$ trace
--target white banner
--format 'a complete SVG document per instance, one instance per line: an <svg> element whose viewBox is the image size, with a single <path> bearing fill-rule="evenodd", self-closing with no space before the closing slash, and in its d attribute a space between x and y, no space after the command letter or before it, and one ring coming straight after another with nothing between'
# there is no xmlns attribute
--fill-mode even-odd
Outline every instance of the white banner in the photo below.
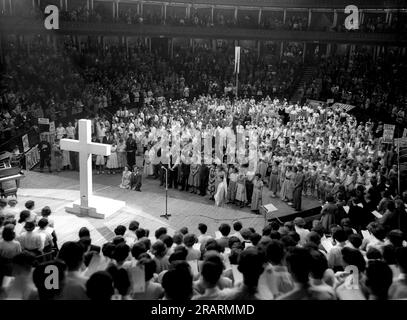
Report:
<svg viewBox="0 0 407 320"><path fill-rule="evenodd" d="M49 119L47 118L38 118L38 124L42 124L45 125L49 124Z"/></svg>
<svg viewBox="0 0 407 320"><path fill-rule="evenodd" d="M384 123L383 139L382 143L393 143L394 132L395 130L395 125L385 124Z"/></svg>
<svg viewBox="0 0 407 320"><path fill-rule="evenodd" d="M241 48L240 46L236 46L235 49L235 60L234 73L235 73L239 74L240 70L240 54Z"/></svg>

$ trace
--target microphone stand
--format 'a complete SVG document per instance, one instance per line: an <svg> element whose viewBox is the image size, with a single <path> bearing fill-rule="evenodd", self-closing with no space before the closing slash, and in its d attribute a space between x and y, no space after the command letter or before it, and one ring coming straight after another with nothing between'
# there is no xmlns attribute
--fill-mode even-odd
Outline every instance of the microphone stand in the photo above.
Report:
<svg viewBox="0 0 407 320"><path fill-rule="evenodd" d="M166 183L165 185L166 189L165 198L165 214L160 215L160 217L166 218L168 221L171 214L168 214L168 169L163 166L161 168L165 170L166 179Z"/></svg>

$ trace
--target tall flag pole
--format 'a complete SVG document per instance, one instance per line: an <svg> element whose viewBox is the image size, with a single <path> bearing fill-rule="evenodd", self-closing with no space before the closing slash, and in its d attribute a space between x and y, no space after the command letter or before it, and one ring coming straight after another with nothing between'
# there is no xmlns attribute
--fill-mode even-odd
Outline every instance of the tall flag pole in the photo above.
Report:
<svg viewBox="0 0 407 320"><path fill-rule="evenodd" d="M240 70L240 51L241 47L239 46L235 46L235 59L234 72L236 75L236 99L238 96L238 77Z"/></svg>

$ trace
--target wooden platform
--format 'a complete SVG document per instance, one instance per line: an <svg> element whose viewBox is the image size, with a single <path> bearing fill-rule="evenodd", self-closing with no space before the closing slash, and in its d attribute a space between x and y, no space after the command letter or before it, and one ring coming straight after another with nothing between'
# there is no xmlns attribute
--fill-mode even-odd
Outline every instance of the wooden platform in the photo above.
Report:
<svg viewBox="0 0 407 320"><path fill-rule="evenodd" d="M71 240L76 240L79 229L84 226L88 227L91 231L91 236L94 243L100 245L113 238L113 231L116 226L121 224L127 227L132 220L140 221L140 226L150 230L152 237L155 230L162 226L167 227L170 234L184 226L188 227L189 231L198 234L197 225L202 222L208 225L208 233L214 235L220 223L232 223L237 220L241 221L244 227L254 227L260 234L265 222L263 215L256 215L250 212L249 208L240 209L238 206L216 207L213 202L206 197L170 189L168 201L168 211L172 215L169 220L159 217L165 210L165 189L159 186L159 182L151 179L145 179L141 192L119 189L120 175L94 175L94 195L106 197L127 202L125 207L104 220L89 218L82 218L65 212L64 207L69 203L79 198L79 173L71 171L51 174L28 171L18 193L19 208L24 207L24 202L30 199L35 201L37 211L47 204L51 208L59 243ZM290 215L295 217L293 209L284 202L276 198L269 198L269 191L265 188L263 199L264 205L271 202L278 209L277 213L279 217ZM308 210L319 205L318 201L311 199L303 198L303 209Z"/></svg>

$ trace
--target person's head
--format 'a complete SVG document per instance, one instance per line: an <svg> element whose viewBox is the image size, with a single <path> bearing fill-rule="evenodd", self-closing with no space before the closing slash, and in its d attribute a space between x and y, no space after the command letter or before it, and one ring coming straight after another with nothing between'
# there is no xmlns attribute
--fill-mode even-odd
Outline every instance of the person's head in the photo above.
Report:
<svg viewBox="0 0 407 320"><path fill-rule="evenodd" d="M126 227L122 225L118 225L114 230L115 235L118 236L124 236L126 232Z"/></svg>
<svg viewBox="0 0 407 320"><path fill-rule="evenodd" d="M139 228L135 230L135 233L138 240L139 238L139 240L144 237L146 237L146 234L145 229L141 228Z"/></svg>
<svg viewBox="0 0 407 320"><path fill-rule="evenodd" d="M228 247L231 249L237 247L244 248L242 247L242 243L241 241L238 237L234 236L232 236L228 238Z"/></svg>
<svg viewBox="0 0 407 320"><path fill-rule="evenodd" d="M51 210L49 206L46 206L42 208L41 212L41 216L45 217L49 217L51 214Z"/></svg>
<svg viewBox="0 0 407 320"><path fill-rule="evenodd" d="M195 234L186 234L183 239L183 241L185 245L187 248L191 248L194 244L198 242L198 240Z"/></svg>
<svg viewBox="0 0 407 320"><path fill-rule="evenodd" d="M250 240L251 237L253 233L249 228L243 228L240 232L241 235L243 239L247 241Z"/></svg>
<svg viewBox="0 0 407 320"><path fill-rule="evenodd" d="M343 260L346 266L356 266L359 272L364 272L366 268L366 262L362 254L359 250L348 247L344 247L341 251Z"/></svg>
<svg viewBox="0 0 407 320"><path fill-rule="evenodd" d="M40 300L53 300L58 298L64 286L66 266L65 263L59 260L54 260L52 261L48 261L40 264L34 269L33 274L33 282L37 289L38 295ZM58 285L49 287L45 286L50 275L50 271L57 276Z"/></svg>
<svg viewBox="0 0 407 320"><path fill-rule="evenodd" d="M141 242L137 242L132 246L131 250L131 254L133 257L133 258L137 260L141 254L146 253L147 251L145 244Z"/></svg>
<svg viewBox="0 0 407 320"><path fill-rule="evenodd" d="M286 259L288 269L292 276L295 281L302 284L308 284L309 279L309 275L311 271L312 261L312 257L309 249L297 247L293 247L288 253Z"/></svg>
<svg viewBox="0 0 407 320"><path fill-rule="evenodd" d="M233 227L234 231L239 232L240 232L240 231L243 227L241 222L239 221L237 221L233 223Z"/></svg>
<svg viewBox="0 0 407 320"><path fill-rule="evenodd" d="M264 269L264 265L265 261L264 257L259 251L256 247L250 247L241 252L238 261L238 269L243 275L243 280L246 285L250 287L257 287L258 280Z"/></svg>
<svg viewBox="0 0 407 320"><path fill-rule="evenodd" d="M223 265L221 261L217 263L215 261L211 260L205 260L202 265L201 270L201 274L205 288L214 288L217 284L222 274L223 270Z"/></svg>
<svg viewBox="0 0 407 320"><path fill-rule="evenodd" d="M70 241L68 241L63 244L58 254L58 258L63 261L64 261L67 266L68 271L78 271L81 266L83 262L84 256L84 249L82 245L76 242Z"/></svg>
<svg viewBox="0 0 407 320"><path fill-rule="evenodd" d="M28 210L24 210L20 212L20 214L19 218L18 223L21 223L19 224L26 222L26 221L30 216L30 212Z"/></svg>
<svg viewBox="0 0 407 320"><path fill-rule="evenodd" d="M14 240L16 235L15 236L14 227L11 225L6 225L3 229L2 233L2 237L4 241L8 242Z"/></svg>
<svg viewBox="0 0 407 320"><path fill-rule="evenodd" d="M218 240L213 239L209 239L205 244L205 251L210 251L214 250L218 252L223 252L224 250L222 246L219 242Z"/></svg>
<svg viewBox="0 0 407 320"><path fill-rule="evenodd" d="M90 238L90 232L88 228L84 227L82 227L79 231L78 235L80 239L83 238Z"/></svg>
<svg viewBox="0 0 407 320"><path fill-rule="evenodd" d="M112 243L117 246L118 245L126 242L125 241L125 240L123 236L119 235L115 236L112 240Z"/></svg>
<svg viewBox="0 0 407 320"><path fill-rule="evenodd" d="M269 262L274 265L278 265L282 264L285 254L285 250L283 242L279 240L272 240L267 247L266 252L266 257Z"/></svg>
<svg viewBox="0 0 407 320"><path fill-rule="evenodd" d="M44 229L48 226L49 222L47 218L41 218L38 222L38 226L40 229Z"/></svg>
<svg viewBox="0 0 407 320"><path fill-rule="evenodd" d="M262 231L262 235L265 236L270 236L270 235L273 230L271 225L269 224L265 226Z"/></svg>
<svg viewBox="0 0 407 320"><path fill-rule="evenodd" d="M8 205L11 207L15 207L17 204L17 200L15 199L11 199L8 201Z"/></svg>
<svg viewBox="0 0 407 320"><path fill-rule="evenodd" d="M320 251L316 250L311 250L311 270L310 275L315 279L321 280L324 276L325 271L328 269L328 263L326 258Z"/></svg>
<svg viewBox="0 0 407 320"><path fill-rule="evenodd" d="M178 231L182 234L185 235L189 233L189 231L187 227L183 227Z"/></svg>
<svg viewBox="0 0 407 320"><path fill-rule="evenodd" d="M382 261L375 260L369 262L366 271L366 279L365 284L369 291L370 295L379 300L387 300L388 296L388 291L392 283L393 277L392 271L386 263Z"/></svg>
<svg viewBox="0 0 407 320"><path fill-rule="evenodd" d="M262 236L258 233L252 233L250 237L250 239L251 243L255 246L257 246L257 245L261 239Z"/></svg>
<svg viewBox="0 0 407 320"><path fill-rule="evenodd" d="M13 257L12 262L12 268L13 276L17 276L30 274L30 273L32 269L35 265L35 255L29 252L25 251L22 252Z"/></svg>
<svg viewBox="0 0 407 320"><path fill-rule="evenodd" d="M369 260L381 260L382 258L382 254L380 250L374 247L370 247L367 251L366 254L366 258Z"/></svg>
<svg viewBox="0 0 407 320"><path fill-rule="evenodd" d="M133 220L133 221L130 222L128 230L129 228L129 230L134 232L139 228L139 224L140 225L138 221Z"/></svg>
<svg viewBox="0 0 407 320"><path fill-rule="evenodd" d="M167 248L171 248L174 242L172 237L167 234L165 234L160 237L161 242L162 241L163 241Z"/></svg>
<svg viewBox="0 0 407 320"><path fill-rule="evenodd" d="M160 235L167 234L167 229L165 227L162 227L158 228L155 232L155 237L157 240L162 236Z"/></svg>
<svg viewBox="0 0 407 320"><path fill-rule="evenodd" d="M321 242L321 237L317 232L313 231L310 231L306 237L307 238L307 242L315 244L317 246L319 246Z"/></svg>
<svg viewBox="0 0 407 320"><path fill-rule="evenodd" d="M334 229L332 235L333 238L336 242L341 243L345 242L347 240L347 236L345 231L341 228L339 227Z"/></svg>
<svg viewBox="0 0 407 320"><path fill-rule="evenodd" d="M139 263L144 266L145 276L145 280L146 282L151 280L153 277L157 267L156 263L153 259L145 257L140 259Z"/></svg>
<svg viewBox="0 0 407 320"><path fill-rule="evenodd" d="M113 259L117 261L117 263L122 263L129 257L130 247L125 243L121 243L117 245L116 246L113 253Z"/></svg>
<svg viewBox="0 0 407 320"><path fill-rule="evenodd" d="M219 226L219 232L223 235L221 236L226 237L230 234L231 228L229 224L226 224L224 223Z"/></svg>
<svg viewBox="0 0 407 320"><path fill-rule="evenodd" d="M174 248L173 252L170 256L169 258L169 262L172 263L174 261L185 261L188 254L188 251L185 246L179 245Z"/></svg>
<svg viewBox="0 0 407 320"><path fill-rule="evenodd" d="M372 227L372 231L371 231L374 237L379 240L382 241L385 239L386 235L386 231L384 227L381 224L377 224L373 229Z"/></svg>
<svg viewBox="0 0 407 320"><path fill-rule="evenodd" d="M184 238L183 234L179 232L175 232L173 236L173 242L177 245L181 245L183 242L183 238Z"/></svg>
<svg viewBox="0 0 407 320"><path fill-rule="evenodd" d="M352 232L352 234L348 236L348 240L351 245L352 243L352 245L355 249L359 249L362 244L363 240L361 236L358 234L353 234Z"/></svg>
<svg viewBox="0 0 407 320"><path fill-rule="evenodd" d="M28 200L25 204L25 208L28 210L33 210L35 205L34 201L30 200Z"/></svg>
<svg viewBox="0 0 407 320"><path fill-rule="evenodd" d="M152 246L151 250L155 257L159 258L163 258L165 255L167 251L167 247L166 247L165 243L160 240L157 240Z"/></svg>
<svg viewBox="0 0 407 320"><path fill-rule="evenodd" d="M113 254L115 249L115 245L111 242L106 242L102 247L102 252L103 256L109 258L113 259Z"/></svg>
<svg viewBox="0 0 407 320"><path fill-rule="evenodd" d="M198 227L198 231L199 230L201 234L205 234L207 231L207 225L203 223L199 223Z"/></svg>
<svg viewBox="0 0 407 320"><path fill-rule="evenodd" d="M106 271L97 271L91 275L86 284L86 293L90 300L105 301L110 301L114 293L114 289L112 276Z"/></svg>
<svg viewBox="0 0 407 320"><path fill-rule="evenodd" d="M32 232L35 228L35 223L31 221L27 221L24 226L24 229L28 232Z"/></svg>
<svg viewBox="0 0 407 320"><path fill-rule="evenodd" d="M183 261L174 261L171 265L169 270L164 274L162 281L162 286L165 293L165 297L169 300L174 300L181 301L190 300L193 294L193 277L191 272L190 267L187 262Z"/></svg>
<svg viewBox="0 0 407 320"><path fill-rule="evenodd" d="M300 217L298 217L294 219L294 225L298 228L303 228L305 227L305 223L306 224L304 219Z"/></svg>
<svg viewBox="0 0 407 320"><path fill-rule="evenodd" d="M129 292L131 285L131 283L128 272L124 269L123 268L119 268L113 264L105 270L110 274L111 278L112 277L114 289L116 289L119 294L123 296L126 296Z"/></svg>

